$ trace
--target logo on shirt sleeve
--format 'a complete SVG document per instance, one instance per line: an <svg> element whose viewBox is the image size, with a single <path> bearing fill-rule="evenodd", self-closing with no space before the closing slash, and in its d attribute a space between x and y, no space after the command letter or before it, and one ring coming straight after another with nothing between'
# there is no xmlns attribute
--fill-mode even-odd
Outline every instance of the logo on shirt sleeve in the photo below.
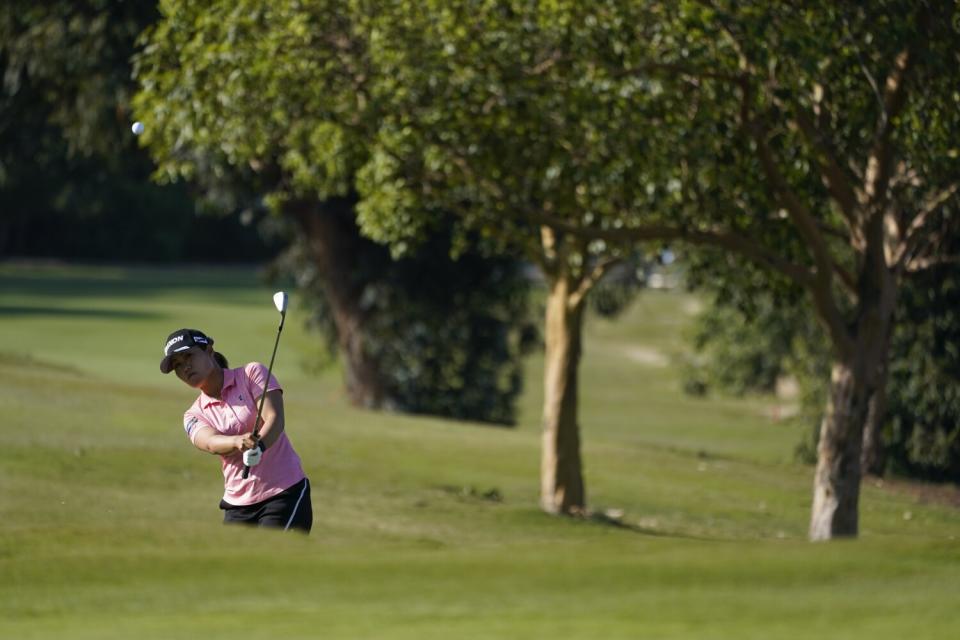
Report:
<svg viewBox="0 0 960 640"><path fill-rule="evenodd" d="M186 419L184 423L184 428L187 435L191 436L193 430L197 425L199 421L198 418L191 416Z"/></svg>

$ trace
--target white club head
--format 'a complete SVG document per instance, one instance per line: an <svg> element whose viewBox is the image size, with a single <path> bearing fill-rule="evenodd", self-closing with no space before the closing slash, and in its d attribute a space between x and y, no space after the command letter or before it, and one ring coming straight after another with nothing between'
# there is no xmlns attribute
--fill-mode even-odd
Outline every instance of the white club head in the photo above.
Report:
<svg viewBox="0 0 960 640"><path fill-rule="evenodd" d="M282 291L277 291L273 296L273 301L276 308L281 314L281 315L285 315L287 309L288 303L288 296L286 292Z"/></svg>

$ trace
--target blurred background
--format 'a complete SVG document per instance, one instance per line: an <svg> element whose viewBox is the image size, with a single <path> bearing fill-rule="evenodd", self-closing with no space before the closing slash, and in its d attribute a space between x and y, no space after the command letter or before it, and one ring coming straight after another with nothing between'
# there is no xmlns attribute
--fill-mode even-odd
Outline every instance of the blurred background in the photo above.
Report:
<svg viewBox="0 0 960 640"><path fill-rule="evenodd" d="M960 10L955 3L883 0L866 8L828 3L466 0L462 2L91 1L30 3L13 0L0 7L0 361L7 455L0 461L0 565L7 576L0 636L21 638L222 635L368 637L789 637L899 634L926 624L931 634L957 631L948 599L957 569L960 462ZM315 486L315 533L306 540L224 532L218 525L216 464L186 445L177 424L191 392L155 372L165 335L184 325L210 333L233 363L266 359L276 325L269 295L279 288L294 299L275 370L286 389L291 434ZM855 549L808 542L858 538Z"/></svg>

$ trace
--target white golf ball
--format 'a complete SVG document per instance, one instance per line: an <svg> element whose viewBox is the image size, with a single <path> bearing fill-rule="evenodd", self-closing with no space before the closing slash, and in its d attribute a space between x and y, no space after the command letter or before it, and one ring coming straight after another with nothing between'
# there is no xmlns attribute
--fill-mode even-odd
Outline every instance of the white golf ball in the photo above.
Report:
<svg viewBox="0 0 960 640"><path fill-rule="evenodd" d="M138 136L142 134L144 130L144 125L138 121L133 123L132 128L133 133Z"/></svg>

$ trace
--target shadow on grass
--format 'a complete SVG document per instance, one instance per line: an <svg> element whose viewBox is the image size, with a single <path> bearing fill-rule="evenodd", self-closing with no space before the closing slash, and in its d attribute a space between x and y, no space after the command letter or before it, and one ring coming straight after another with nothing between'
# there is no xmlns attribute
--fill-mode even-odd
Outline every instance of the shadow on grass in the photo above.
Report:
<svg viewBox="0 0 960 640"><path fill-rule="evenodd" d="M9 366L14 366L21 370L27 369L44 370L75 376L79 376L86 375L79 369L72 366L37 359L30 354L6 351L0 351L0 367Z"/></svg>
<svg viewBox="0 0 960 640"><path fill-rule="evenodd" d="M677 539L698 540L711 540L712 538L656 528L628 522L623 519L622 514L617 513L613 514L609 510L602 512L591 512L580 518L584 521L595 524L646 536Z"/></svg>
<svg viewBox="0 0 960 640"><path fill-rule="evenodd" d="M128 310L95 309L89 308L74 308L43 306L8 306L0 305L0 316L29 316L36 315L70 317L98 318L111 319L153 319L160 318L160 314Z"/></svg>
<svg viewBox="0 0 960 640"><path fill-rule="evenodd" d="M711 538L657 528L629 522L624 519L622 510L616 509L608 509L601 511L595 511L589 510L581 514L566 516L549 516L567 518L571 521L613 528L645 536L694 540L710 540ZM483 491L471 485L462 486L454 485L435 485L435 489L460 501L479 505L485 503L499 504L504 502L504 497L499 489L495 487ZM417 501L416 507L427 507L429 502L425 500ZM547 516L542 510L541 515Z"/></svg>
<svg viewBox="0 0 960 640"><path fill-rule="evenodd" d="M26 296L74 299L88 297L134 297L141 300L176 293L181 296L187 294L209 297L211 290L235 295L239 291L252 291L265 284L264 278L256 267L214 267L199 265L178 268L120 267L108 267L63 266L56 268L34 268L27 266L6 266L0 261L0 289L9 294Z"/></svg>
<svg viewBox="0 0 960 640"><path fill-rule="evenodd" d="M486 490L482 490L470 485L465 486L445 485L438 485L434 488L462 500L498 503L503 502L503 497L499 489L495 487Z"/></svg>

